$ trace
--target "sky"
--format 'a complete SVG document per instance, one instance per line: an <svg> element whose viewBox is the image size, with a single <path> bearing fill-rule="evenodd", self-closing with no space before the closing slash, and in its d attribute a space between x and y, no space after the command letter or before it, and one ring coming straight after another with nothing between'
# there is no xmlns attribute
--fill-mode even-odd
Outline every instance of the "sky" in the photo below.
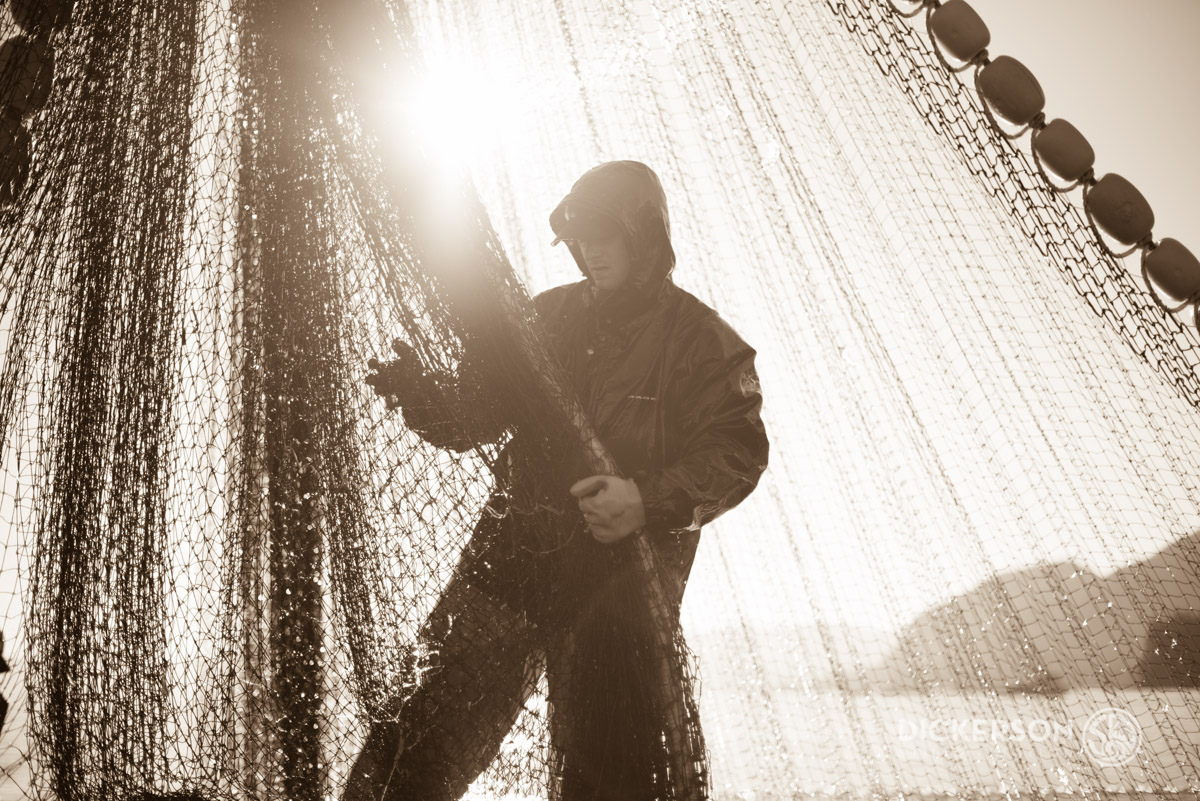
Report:
<svg viewBox="0 0 1200 801"><path fill-rule="evenodd" d="M1200 64L1200 0L968 0L991 30L990 57L1006 54L1024 63L1038 79L1046 95L1047 120L1059 117L1072 122L1090 142L1096 152L1096 177L1112 171L1130 180L1145 196L1155 212L1154 240L1172 236L1200 256Z"/></svg>

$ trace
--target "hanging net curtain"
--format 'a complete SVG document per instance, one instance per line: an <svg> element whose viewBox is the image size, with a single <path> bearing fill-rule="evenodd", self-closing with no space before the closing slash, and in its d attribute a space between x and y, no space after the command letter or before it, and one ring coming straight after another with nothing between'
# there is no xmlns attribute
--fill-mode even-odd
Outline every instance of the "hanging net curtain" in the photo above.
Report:
<svg viewBox="0 0 1200 801"><path fill-rule="evenodd" d="M7 712L0 734L0 798L342 798L372 732L402 731L414 753L438 754L436 728L455 753L449 791L479 798L571 798L572 751L601 720L625 726L627 753L661 798L1103 797L1200 791L1200 558L1197 554L1200 345L1192 319L1165 313L1130 266L1102 249L1075 198L1048 189L1021 141L994 132L971 85L944 69L922 26L882 2L457 2L312 4L84 0L32 23L28 5L8 3L5 35L25 43L0 77L0 99L13 106L53 61L53 91L6 120L0 254L5 548L0 562ZM653 166L670 202L677 283L712 305L756 348L772 461L755 494L704 532L676 626L654 553L630 548L591 566L619 584L629 657L614 679L573 654L562 618L531 621L464 587L456 568L496 518L521 521L538 566L513 590L564 614L596 588L563 568L583 540L545 466L605 465L542 339L529 295L580 277L567 251L551 247L547 214L586 168L626 157ZM409 347L407 414L387 410L362 379L397 337ZM643 692L613 712L602 703L608 680ZM487 692L471 698L454 683L487 674Z"/></svg>

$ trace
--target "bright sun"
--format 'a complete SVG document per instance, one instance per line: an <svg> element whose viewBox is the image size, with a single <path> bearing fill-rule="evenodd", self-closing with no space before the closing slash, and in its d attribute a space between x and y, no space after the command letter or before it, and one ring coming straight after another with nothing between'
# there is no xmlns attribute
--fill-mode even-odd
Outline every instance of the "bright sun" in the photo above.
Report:
<svg viewBox="0 0 1200 801"><path fill-rule="evenodd" d="M390 100L395 121L408 133L408 146L417 148L432 168L447 175L461 175L483 159L494 156L512 125L519 124L528 92L523 90L521 75L508 64L492 62L482 64L471 54L442 50L425 56L423 67L409 85L400 87Z"/></svg>

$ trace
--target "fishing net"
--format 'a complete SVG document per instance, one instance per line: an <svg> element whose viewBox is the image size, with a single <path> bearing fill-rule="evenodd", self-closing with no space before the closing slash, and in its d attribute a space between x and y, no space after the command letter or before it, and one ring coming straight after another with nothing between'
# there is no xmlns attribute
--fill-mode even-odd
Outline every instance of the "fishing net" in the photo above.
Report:
<svg viewBox="0 0 1200 801"><path fill-rule="evenodd" d="M1102 249L1075 198L1048 189L1022 144L993 130L972 87L946 71L924 31L883 2L532 2L294 2L8 2L0 69L0 231L5 549L0 563L7 713L0 735L3 798L362 798L386 785L402 798L578 798L598 783L620 798L1104 797L1200 790L1200 560L1197 556L1200 345L1191 317L1166 314L1131 267ZM584 169L609 158L639 159L657 170L670 202L677 282L717 309L757 349L772 464L751 499L705 531L681 607L655 551L642 538L612 549L592 541L565 491L575 477L614 469L550 352L530 295L580 277L567 252L549 247L548 213ZM385 404L365 382L369 358L389 359L397 396Z"/></svg>

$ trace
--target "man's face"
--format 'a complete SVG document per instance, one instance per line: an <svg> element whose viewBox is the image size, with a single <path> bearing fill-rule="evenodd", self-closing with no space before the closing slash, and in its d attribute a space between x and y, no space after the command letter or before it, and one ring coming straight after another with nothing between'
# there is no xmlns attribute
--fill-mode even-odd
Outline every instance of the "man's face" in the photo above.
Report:
<svg viewBox="0 0 1200 801"><path fill-rule="evenodd" d="M617 234L601 238L577 240L586 264L588 273L599 290L606 291L613 291L622 287L631 279L633 270L632 258L624 236Z"/></svg>

